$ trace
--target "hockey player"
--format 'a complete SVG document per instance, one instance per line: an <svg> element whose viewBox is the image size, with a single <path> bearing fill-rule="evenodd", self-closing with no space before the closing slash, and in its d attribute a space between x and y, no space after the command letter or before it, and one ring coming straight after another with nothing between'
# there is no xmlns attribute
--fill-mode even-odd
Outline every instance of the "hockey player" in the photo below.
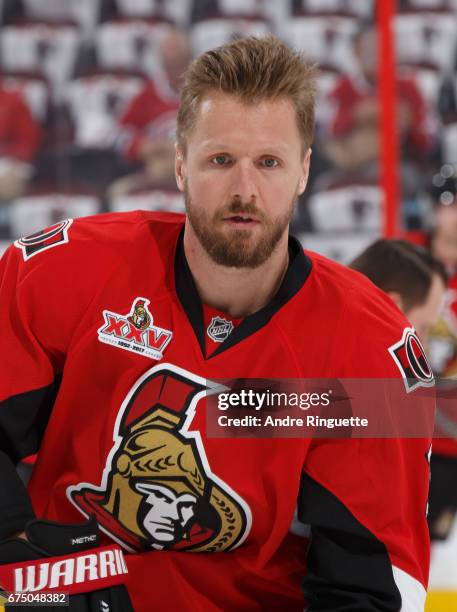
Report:
<svg viewBox="0 0 457 612"><path fill-rule="evenodd" d="M349 266L361 272L388 294L407 317L424 342L431 348L431 364L435 367L434 353L436 349L438 322L440 315L442 320L448 309L443 307L449 302L445 298L448 279L444 265L423 248L403 240L379 240L366 248ZM443 428L443 424L453 424L456 418L455 401L447 401L456 393L447 380L438 403L436 436L431 457L431 484L428 517L431 539L436 540L444 540L451 531L457 509L457 463L456 452L457 444L452 427ZM437 375L446 374L440 367L435 370ZM432 342L430 347L430 333Z"/></svg>
<svg viewBox="0 0 457 612"><path fill-rule="evenodd" d="M97 547L91 570L70 573L71 544L63 561L57 561L42 520L26 527L25 538L41 533L41 546L34 545L35 563L47 564L49 576L26 571L30 556L19 557L17 539L10 540L1 557L0 584L14 587L19 575L31 588L100 591L100 576L124 577L135 610L298 610L423 611L429 564L428 532L425 516L429 475L427 439L213 438L206 434L206 393L213 379L396 378L404 389L414 375L414 389L434 383L419 341L386 296L360 275L303 249L287 232L295 201L306 185L311 153L314 96L313 69L275 37L241 39L199 56L188 68L181 99L176 146L176 179L186 198L187 216L139 212L70 220L16 242L7 251L1 263L1 310L2 348L0 424L2 433L0 522L2 538L20 535L34 514L51 522L52 530L94 516L103 532L101 544L122 546L129 574L123 573L119 549L113 547L108 562ZM38 460L26 495L13 473L12 462L38 450ZM297 505L299 518L309 527L306 541L288 531ZM83 547L89 536L74 539Z"/></svg>
<svg viewBox="0 0 457 612"><path fill-rule="evenodd" d="M349 267L358 271L365 275L378 287L385 291L398 307L407 317L423 342L427 343L429 332L436 323L442 311L448 279L444 266L424 248L403 240L394 240L380 239L368 247L350 263Z"/></svg>

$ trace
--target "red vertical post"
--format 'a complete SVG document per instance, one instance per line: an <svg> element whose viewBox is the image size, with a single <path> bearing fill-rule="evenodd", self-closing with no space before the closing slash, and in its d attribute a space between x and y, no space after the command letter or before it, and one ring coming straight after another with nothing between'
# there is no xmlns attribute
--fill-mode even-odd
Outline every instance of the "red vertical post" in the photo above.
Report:
<svg viewBox="0 0 457 612"><path fill-rule="evenodd" d="M380 184L384 200L383 213L383 233L385 237L393 237L399 234L399 214L400 192L398 167L399 161L399 151L397 133L396 110L396 82L395 49L393 31L393 18L395 14L395 0L376 0L376 8L379 34L378 39L379 50L378 73L380 109Z"/></svg>

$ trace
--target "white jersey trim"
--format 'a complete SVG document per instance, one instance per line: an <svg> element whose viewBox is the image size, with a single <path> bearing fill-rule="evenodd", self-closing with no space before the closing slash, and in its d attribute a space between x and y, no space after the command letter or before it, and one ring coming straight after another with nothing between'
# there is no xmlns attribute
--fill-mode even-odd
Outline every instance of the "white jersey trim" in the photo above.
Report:
<svg viewBox="0 0 457 612"><path fill-rule="evenodd" d="M402 602L401 612L423 612L424 610L426 595L426 591L422 584L400 568L392 566L393 574L396 585L401 594Z"/></svg>

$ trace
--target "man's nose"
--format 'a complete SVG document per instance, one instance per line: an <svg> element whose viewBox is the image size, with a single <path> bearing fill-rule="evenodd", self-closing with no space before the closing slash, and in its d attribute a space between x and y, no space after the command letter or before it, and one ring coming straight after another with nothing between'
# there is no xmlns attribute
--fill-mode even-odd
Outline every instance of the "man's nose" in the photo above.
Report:
<svg viewBox="0 0 457 612"><path fill-rule="evenodd" d="M250 160L241 160L233 167L232 182L231 189L233 190L231 195L233 199L238 199L242 202L247 202L256 201L258 194L256 169Z"/></svg>
<svg viewBox="0 0 457 612"><path fill-rule="evenodd" d="M167 509L166 515L169 519L173 520L177 520L181 517L180 516L178 505L176 501L170 503Z"/></svg>

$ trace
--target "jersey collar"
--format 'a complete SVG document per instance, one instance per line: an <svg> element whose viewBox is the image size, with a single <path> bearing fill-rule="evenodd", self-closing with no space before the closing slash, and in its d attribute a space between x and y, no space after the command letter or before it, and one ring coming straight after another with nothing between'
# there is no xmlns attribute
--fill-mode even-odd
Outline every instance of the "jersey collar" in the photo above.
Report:
<svg viewBox="0 0 457 612"><path fill-rule="evenodd" d="M228 337L208 358L212 358L238 343L268 324L273 315L283 306L302 288L308 277L312 266L311 261L305 254L302 247L297 239L289 236L289 264L282 282L276 294L268 304L255 313L244 318L242 322L236 327ZM175 259L175 284L178 297L198 340L203 357L205 355L205 331L202 304L184 252L183 239L184 227L178 238Z"/></svg>

